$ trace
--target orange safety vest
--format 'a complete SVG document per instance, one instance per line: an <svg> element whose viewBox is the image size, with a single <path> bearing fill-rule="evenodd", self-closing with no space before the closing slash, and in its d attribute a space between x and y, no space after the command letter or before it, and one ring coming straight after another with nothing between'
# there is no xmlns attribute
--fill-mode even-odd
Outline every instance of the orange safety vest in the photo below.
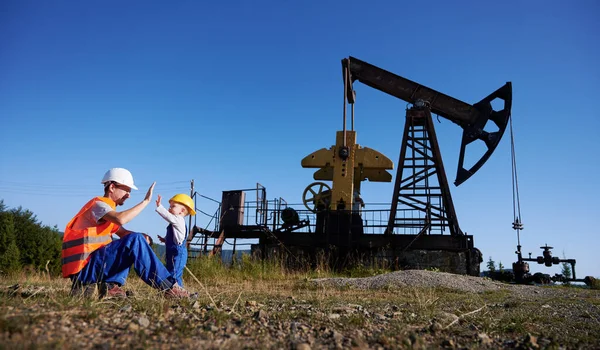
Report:
<svg viewBox="0 0 600 350"><path fill-rule="evenodd" d="M77 219L93 206L96 201L102 201L110 205L113 210L116 208L116 203L111 199L104 197L96 197L89 201L67 225L63 236L62 255L62 275L66 278L81 271L85 265L89 262L91 254L96 250L112 242L112 234L116 232L120 227L120 225L107 221L95 226L90 227L80 230L75 230L72 228Z"/></svg>

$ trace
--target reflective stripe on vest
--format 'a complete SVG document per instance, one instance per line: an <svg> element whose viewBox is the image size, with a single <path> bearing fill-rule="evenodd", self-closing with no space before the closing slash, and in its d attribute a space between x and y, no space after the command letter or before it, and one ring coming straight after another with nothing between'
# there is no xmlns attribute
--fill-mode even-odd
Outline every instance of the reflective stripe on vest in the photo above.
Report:
<svg viewBox="0 0 600 350"><path fill-rule="evenodd" d="M90 256L94 251L108 244L112 241L112 234L118 230L120 226L107 221L97 226L90 227L80 230L76 230L72 229L74 223L88 210L93 206L96 201L102 201L110 205L113 210L116 208L116 204L111 199L103 197L96 197L88 202L79 212L67 225L63 238L62 253L62 271L63 277L68 277L82 270L85 265L89 262Z"/></svg>

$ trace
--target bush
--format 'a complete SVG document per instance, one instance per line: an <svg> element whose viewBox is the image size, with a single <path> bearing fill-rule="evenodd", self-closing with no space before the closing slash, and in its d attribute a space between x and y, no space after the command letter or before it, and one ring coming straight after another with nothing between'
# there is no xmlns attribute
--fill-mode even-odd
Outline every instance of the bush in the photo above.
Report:
<svg viewBox="0 0 600 350"><path fill-rule="evenodd" d="M600 279L590 276L586 276L585 278L585 282L591 289L600 290Z"/></svg>
<svg viewBox="0 0 600 350"><path fill-rule="evenodd" d="M20 207L16 209L7 210L2 200L0 200L0 273L6 273L18 271L24 266L31 266L36 270L43 271L47 268L49 272L56 274L60 273L61 267L61 257L62 241L61 234L56 226L53 228L42 225L37 220L36 216L30 210L25 210Z"/></svg>
<svg viewBox="0 0 600 350"><path fill-rule="evenodd" d="M15 240L15 232L13 216L7 212L0 212L0 273L7 274L14 272L19 271L21 267L20 258L20 253Z"/></svg>

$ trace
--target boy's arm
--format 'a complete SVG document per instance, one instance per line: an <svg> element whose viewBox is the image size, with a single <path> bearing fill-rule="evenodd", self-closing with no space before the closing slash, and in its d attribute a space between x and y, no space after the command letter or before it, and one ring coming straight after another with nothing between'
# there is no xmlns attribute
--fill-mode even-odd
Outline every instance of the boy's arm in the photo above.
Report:
<svg viewBox="0 0 600 350"><path fill-rule="evenodd" d="M172 224L175 224L177 221L178 216L172 214L165 208L161 205L159 205L155 210L157 213L167 221Z"/></svg>
<svg viewBox="0 0 600 350"><path fill-rule="evenodd" d="M178 245L182 243L185 238L186 227L185 226L185 220L183 217L172 214L165 208L161 204L156 208L156 212L164 218L168 222L173 225L175 240Z"/></svg>

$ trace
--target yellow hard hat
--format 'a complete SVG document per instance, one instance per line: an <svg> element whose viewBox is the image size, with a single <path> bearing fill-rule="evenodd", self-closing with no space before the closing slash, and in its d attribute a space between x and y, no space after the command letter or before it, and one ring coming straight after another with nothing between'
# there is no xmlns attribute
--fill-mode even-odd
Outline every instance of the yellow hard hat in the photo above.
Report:
<svg viewBox="0 0 600 350"><path fill-rule="evenodd" d="M195 205L192 199L189 195L185 194L175 194L169 201L169 202L173 201L181 204L187 207L189 214L193 216L196 215L195 209Z"/></svg>

